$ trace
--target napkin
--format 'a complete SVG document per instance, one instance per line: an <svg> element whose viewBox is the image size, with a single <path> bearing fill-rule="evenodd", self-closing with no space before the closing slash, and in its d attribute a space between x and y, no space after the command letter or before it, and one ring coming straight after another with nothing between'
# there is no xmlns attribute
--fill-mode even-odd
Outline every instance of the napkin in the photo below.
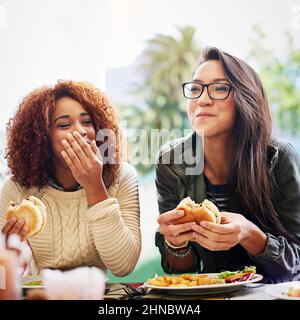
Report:
<svg viewBox="0 0 300 320"><path fill-rule="evenodd" d="M81 267L68 271L64 272L57 270L53 270L47 269L43 270L42 275L46 293L48 300L99 300L103 299L104 292L105 288L105 280L106 278L104 272L99 269L92 267Z"/></svg>
<svg viewBox="0 0 300 320"><path fill-rule="evenodd" d="M28 262L29 262L31 255L31 250L29 246L25 241L21 241L20 237L19 236L15 234L10 234L7 240L7 246L9 250L14 250L16 251L18 255L18 259L17 263L18 267L18 274L21 275L23 274Z"/></svg>
<svg viewBox="0 0 300 320"><path fill-rule="evenodd" d="M12 299L21 299L21 290L19 281L18 270L18 257L17 253L13 250L8 249L6 245L5 237L0 231L0 290L0 300L5 299L11 300Z"/></svg>

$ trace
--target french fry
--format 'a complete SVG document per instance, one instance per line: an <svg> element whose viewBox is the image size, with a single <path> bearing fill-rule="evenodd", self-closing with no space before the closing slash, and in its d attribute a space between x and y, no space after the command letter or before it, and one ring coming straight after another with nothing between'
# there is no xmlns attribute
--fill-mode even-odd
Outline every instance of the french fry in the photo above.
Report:
<svg viewBox="0 0 300 320"><path fill-rule="evenodd" d="M147 281L150 285L157 286L165 287L169 286L169 283L163 281L159 281L151 279L147 279L149 280Z"/></svg>
<svg viewBox="0 0 300 320"><path fill-rule="evenodd" d="M180 274L182 275L164 276L159 276L153 279L147 279L149 280L147 282L151 285L165 287L190 287L202 285L207 285L221 283L219 282L221 281L214 277L210 277L206 274L197 275L187 274Z"/></svg>

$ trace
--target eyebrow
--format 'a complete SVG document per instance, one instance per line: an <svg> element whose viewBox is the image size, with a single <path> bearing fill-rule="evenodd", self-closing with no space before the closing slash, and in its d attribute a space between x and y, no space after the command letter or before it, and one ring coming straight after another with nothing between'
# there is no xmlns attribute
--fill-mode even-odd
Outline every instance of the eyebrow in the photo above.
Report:
<svg viewBox="0 0 300 320"><path fill-rule="evenodd" d="M64 115L57 117L54 121L54 123L60 119L71 118L71 116L69 115ZM80 117L89 115L89 113L85 112L84 112L80 114Z"/></svg>
<svg viewBox="0 0 300 320"><path fill-rule="evenodd" d="M229 80L225 78L216 78L211 81L212 82L226 81L229 82ZM203 83L203 81L202 80L194 79L192 80L195 82Z"/></svg>

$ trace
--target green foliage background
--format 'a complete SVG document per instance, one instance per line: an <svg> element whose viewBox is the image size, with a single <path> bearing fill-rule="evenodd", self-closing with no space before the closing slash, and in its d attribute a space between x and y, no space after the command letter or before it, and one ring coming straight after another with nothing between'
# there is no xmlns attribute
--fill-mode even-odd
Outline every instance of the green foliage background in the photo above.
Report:
<svg viewBox="0 0 300 320"><path fill-rule="evenodd" d="M186 102L182 94L181 83L190 80L200 57L202 48L196 38L196 30L193 26L177 27L177 36L158 34L147 41L146 47L142 53L138 70L142 76L142 82L133 86L131 94L135 96L138 103L134 105L124 105L120 107L120 115L122 120L126 120L129 128L144 129L148 132L148 145L150 145L150 129L156 129L160 130L165 129L169 130L176 129L182 134L184 129L191 128L186 113ZM278 58L271 50L266 47L265 42L267 35L255 24L253 30L253 38L249 39L251 47L247 60L258 72L266 89L275 124L287 132L294 135L300 132L300 49L295 47L291 34L286 33L286 55ZM144 175L153 170L153 163L145 164L138 163L136 167L140 174ZM128 153L134 153L137 146L136 140L139 135L132 131L132 135L129 139ZM149 149L149 158L151 158L151 150Z"/></svg>

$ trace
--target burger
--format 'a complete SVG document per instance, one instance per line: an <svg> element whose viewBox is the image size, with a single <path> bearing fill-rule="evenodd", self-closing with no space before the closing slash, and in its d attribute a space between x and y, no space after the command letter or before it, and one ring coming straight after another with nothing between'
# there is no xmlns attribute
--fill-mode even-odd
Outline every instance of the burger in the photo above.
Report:
<svg viewBox="0 0 300 320"><path fill-rule="evenodd" d="M45 226L47 218L46 211L46 207L42 201L34 196L31 196L27 199L23 199L20 205L18 205L11 201L9 204L8 210L6 214L6 219L9 220L14 216L20 219L24 219L26 225L29 229L27 236L29 237L37 234L42 231Z"/></svg>
<svg viewBox="0 0 300 320"><path fill-rule="evenodd" d="M175 224L180 224L188 222L192 222L195 221L198 225L202 221L206 221L215 223L220 224L221 220L221 215L217 207L210 201L206 199L202 202L198 204L193 201L190 197L187 197L182 200L175 209L184 210L184 216L179 218L175 219L171 222Z"/></svg>

